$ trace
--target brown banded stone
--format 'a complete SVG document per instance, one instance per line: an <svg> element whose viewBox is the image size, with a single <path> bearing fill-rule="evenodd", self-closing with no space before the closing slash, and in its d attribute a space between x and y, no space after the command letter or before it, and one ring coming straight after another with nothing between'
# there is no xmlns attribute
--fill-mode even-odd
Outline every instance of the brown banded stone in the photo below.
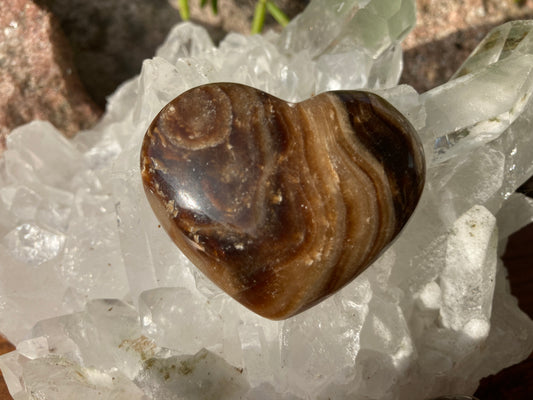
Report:
<svg viewBox="0 0 533 400"><path fill-rule="evenodd" d="M301 312L340 289L371 264L398 234L414 210L422 191L425 175L423 151L413 127L397 110L376 94L358 91L344 91L323 93L298 104L288 103L251 87L232 83L218 83L198 87L184 93L165 106L152 123L145 136L141 152L141 170L145 192L157 217L172 239L200 270L233 298L260 315L273 319L283 319Z"/></svg>

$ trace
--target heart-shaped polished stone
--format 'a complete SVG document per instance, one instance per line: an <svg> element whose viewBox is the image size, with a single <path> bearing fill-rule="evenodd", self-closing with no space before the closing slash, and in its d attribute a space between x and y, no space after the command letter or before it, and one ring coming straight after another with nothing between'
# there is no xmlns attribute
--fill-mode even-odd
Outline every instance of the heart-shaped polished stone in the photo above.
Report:
<svg viewBox="0 0 533 400"><path fill-rule="evenodd" d="M273 319L283 319L299 313L330 295L348 283L374 261L400 231L414 210L422 191L425 175L423 151L414 129L404 116L383 99L374 94L360 91L338 91L324 93L296 104L286 102L254 88L234 83L216 83L193 88L174 99L158 114L145 135L141 153L142 180L149 201L162 226L187 257L208 277L233 298L260 315Z"/></svg>

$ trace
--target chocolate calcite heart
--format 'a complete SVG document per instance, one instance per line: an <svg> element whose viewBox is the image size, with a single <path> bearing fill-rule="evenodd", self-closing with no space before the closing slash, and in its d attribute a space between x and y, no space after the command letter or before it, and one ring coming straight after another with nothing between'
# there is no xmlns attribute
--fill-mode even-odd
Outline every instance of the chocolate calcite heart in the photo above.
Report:
<svg viewBox="0 0 533 400"><path fill-rule="evenodd" d="M157 217L174 242L201 271L228 294L254 312L271 319L284 319L303 311L340 289L371 264L398 234L414 210L423 189L425 166L423 151L414 129L403 115L376 94L358 91L338 91L324 93L296 104L286 102L254 88L232 83L216 83L193 88L170 102L156 117L145 135L141 152L141 172L146 195Z"/></svg>

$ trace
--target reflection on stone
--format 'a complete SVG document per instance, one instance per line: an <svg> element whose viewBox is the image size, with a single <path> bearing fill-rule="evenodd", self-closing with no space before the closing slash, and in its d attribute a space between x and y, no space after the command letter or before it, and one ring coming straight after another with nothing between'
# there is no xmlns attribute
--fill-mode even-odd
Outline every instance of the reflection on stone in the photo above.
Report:
<svg viewBox="0 0 533 400"><path fill-rule="evenodd" d="M425 168L423 152L415 131L407 120L385 100L370 93L351 91L327 92L295 105L244 85L226 83L205 85L186 92L169 103L155 119L145 137L141 154L141 167L146 193L157 216L176 244L207 276L238 301L259 314L274 319L282 319L300 312L341 288L369 265L400 231L415 208L423 187Z"/></svg>

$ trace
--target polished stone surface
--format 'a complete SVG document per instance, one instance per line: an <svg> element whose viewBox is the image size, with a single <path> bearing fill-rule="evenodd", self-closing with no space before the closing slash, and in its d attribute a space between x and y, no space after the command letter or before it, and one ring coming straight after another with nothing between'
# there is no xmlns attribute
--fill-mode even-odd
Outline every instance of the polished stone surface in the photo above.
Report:
<svg viewBox="0 0 533 400"><path fill-rule="evenodd" d="M323 93L298 104L288 103L251 87L230 83L215 83L191 89L170 102L156 117L145 136L141 153L142 176L146 194L156 215L173 240L201 271L226 292L248 308L263 316L273 319L283 319L299 313L340 289L372 263L400 231L414 210L423 188L425 169L423 152L414 129L406 119L386 101L374 94L357 91L340 91Z"/></svg>

